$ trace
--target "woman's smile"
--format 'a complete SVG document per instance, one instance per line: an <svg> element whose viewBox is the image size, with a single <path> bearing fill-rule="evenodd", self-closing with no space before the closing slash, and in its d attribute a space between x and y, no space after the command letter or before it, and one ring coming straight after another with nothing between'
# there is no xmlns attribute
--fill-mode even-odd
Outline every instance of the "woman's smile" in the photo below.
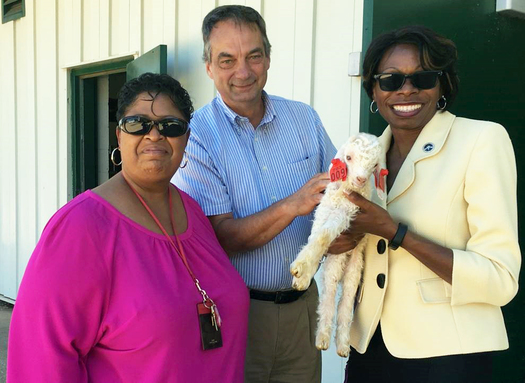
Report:
<svg viewBox="0 0 525 383"><path fill-rule="evenodd" d="M411 117L416 115L420 112L423 105L422 103L411 103L409 104L396 104L392 105L393 112L398 116L401 117Z"/></svg>

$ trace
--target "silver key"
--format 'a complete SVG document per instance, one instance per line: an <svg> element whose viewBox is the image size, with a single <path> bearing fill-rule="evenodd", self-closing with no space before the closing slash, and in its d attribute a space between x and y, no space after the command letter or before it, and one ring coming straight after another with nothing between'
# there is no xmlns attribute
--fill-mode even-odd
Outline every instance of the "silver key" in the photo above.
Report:
<svg viewBox="0 0 525 383"><path fill-rule="evenodd" d="M212 305L210 311L211 309L211 318L212 326L214 326L215 330L218 331L217 321L216 320L216 316L215 305Z"/></svg>

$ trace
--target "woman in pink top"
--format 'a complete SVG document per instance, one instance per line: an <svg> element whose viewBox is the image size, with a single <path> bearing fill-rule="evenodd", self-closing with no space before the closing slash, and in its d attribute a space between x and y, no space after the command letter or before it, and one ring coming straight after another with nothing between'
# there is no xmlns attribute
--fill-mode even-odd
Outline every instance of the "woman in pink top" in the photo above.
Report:
<svg viewBox="0 0 525 383"><path fill-rule="evenodd" d="M188 124L193 108L188 94L177 81L167 75L145 74L125 84L119 95L117 136L122 160L122 171L100 186L78 196L59 210L48 223L26 269L14 309L9 336L7 382L242 382L247 331L248 293L243 281L232 266L217 240L210 223L194 200L170 184L170 180L181 164L189 133Z"/></svg>

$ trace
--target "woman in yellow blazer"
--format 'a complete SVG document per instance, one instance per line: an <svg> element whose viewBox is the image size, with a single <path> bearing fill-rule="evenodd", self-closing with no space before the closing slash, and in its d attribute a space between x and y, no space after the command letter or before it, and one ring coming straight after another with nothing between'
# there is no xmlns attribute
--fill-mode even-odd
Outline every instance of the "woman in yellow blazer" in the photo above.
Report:
<svg viewBox="0 0 525 383"><path fill-rule="evenodd" d="M446 110L457 94L459 81L455 70L457 53L453 42L424 27L406 27L380 36L371 43L364 60L364 86L372 100L371 111L380 113L389 124L380 139L385 150L384 160L388 171L384 188L387 194L383 200L376 196L370 203L354 193L348 198L362 208L352 227L353 233L372 233L366 249L364 274L357 300L351 335L353 350L349 358L345 382L491 382L492 351L509 348L501 307L508 303L517 293L521 259L517 233L516 168L512 145L507 133L500 124L457 117Z"/></svg>

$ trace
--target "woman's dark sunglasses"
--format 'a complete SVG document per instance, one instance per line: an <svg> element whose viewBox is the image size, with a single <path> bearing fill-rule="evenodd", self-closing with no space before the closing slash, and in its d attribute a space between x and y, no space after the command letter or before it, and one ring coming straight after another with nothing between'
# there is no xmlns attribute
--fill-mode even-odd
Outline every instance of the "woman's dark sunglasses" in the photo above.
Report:
<svg viewBox="0 0 525 383"><path fill-rule="evenodd" d="M151 120L147 118L139 116L128 116L121 119L119 123L119 128L126 133L133 135L144 135L150 132L153 126L156 125L160 134L166 137L178 137L184 135L188 130L188 123L184 120L174 117L167 118L157 121Z"/></svg>
<svg viewBox="0 0 525 383"><path fill-rule="evenodd" d="M373 76L374 79L378 81L381 90L386 91L395 91L402 88L407 78L411 80L412 85L417 88L424 90L431 89L435 87L439 76L443 75L443 71L421 71L408 75L397 73L381 73Z"/></svg>

